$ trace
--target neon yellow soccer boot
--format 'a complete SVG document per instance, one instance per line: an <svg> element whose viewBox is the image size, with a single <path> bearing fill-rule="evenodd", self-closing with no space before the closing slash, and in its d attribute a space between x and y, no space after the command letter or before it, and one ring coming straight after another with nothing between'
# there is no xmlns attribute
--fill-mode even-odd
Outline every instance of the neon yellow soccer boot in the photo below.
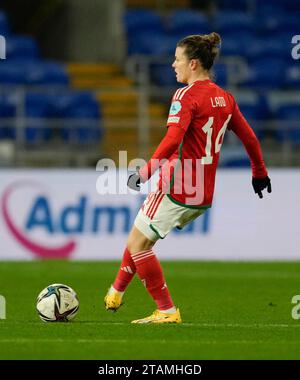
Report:
<svg viewBox="0 0 300 380"><path fill-rule="evenodd" d="M176 309L176 312L171 314L162 312L162 311L157 310L153 312L153 314L148 317L142 319L134 320L130 323L137 324L149 324L170 323L182 323L182 321L179 309Z"/></svg>
<svg viewBox="0 0 300 380"><path fill-rule="evenodd" d="M123 303L122 300L122 293L115 291L116 292L112 292L109 290L104 299L104 303L106 310L117 311Z"/></svg>

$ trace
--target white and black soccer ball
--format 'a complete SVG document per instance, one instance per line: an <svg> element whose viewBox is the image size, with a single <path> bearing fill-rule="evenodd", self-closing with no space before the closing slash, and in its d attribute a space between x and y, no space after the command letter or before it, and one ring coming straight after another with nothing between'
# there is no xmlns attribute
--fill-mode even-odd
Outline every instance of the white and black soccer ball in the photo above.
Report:
<svg viewBox="0 0 300 380"><path fill-rule="evenodd" d="M74 290L70 287L66 285L62 284L52 284L43 289L40 293L37 298L37 306L36 304L37 311L41 319L46 322L65 322L69 321L74 318L79 308L79 301L77 295Z"/></svg>

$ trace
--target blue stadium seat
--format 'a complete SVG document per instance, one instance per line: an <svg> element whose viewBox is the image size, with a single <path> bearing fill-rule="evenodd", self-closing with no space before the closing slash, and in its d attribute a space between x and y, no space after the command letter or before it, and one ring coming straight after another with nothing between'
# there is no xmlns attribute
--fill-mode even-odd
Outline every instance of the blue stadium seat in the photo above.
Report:
<svg viewBox="0 0 300 380"><path fill-rule="evenodd" d="M0 84L5 85L10 85L8 84L16 85L20 85L25 83L26 81L26 74L24 68L24 66L14 62L15 61L10 61L6 59L6 60L0 62Z"/></svg>
<svg viewBox="0 0 300 380"><path fill-rule="evenodd" d="M2 94L0 96L0 118L14 118L16 115L16 104L15 99L13 96L5 94L6 95ZM13 139L15 136L15 129L13 125L6 124L5 121L1 121L0 124L0 139Z"/></svg>
<svg viewBox="0 0 300 380"><path fill-rule="evenodd" d="M259 125L259 122L263 122L267 120L271 117L271 112L266 98L254 91L248 91L246 92L238 92L236 96L236 100L240 110L259 138L263 138L267 135L269 135L269 131L263 127Z"/></svg>
<svg viewBox="0 0 300 380"><path fill-rule="evenodd" d="M263 1L256 1L255 4L257 18L258 18L262 15L267 14L279 14L285 12L283 4L279 0L275 2L274 0L265 0Z"/></svg>
<svg viewBox="0 0 300 380"><path fill-rule="evenodd" d="M271 13L260 13L256 19L256 30L262 37L267 36L275 38L281 37L282 33L289 34L290 36L295 35L298 28L299 22L299 17L297 14L282 12L273 12Z"/></svg>
<svg viewBox="0 0 300 380"><path fill-rule="evenodd" d="M5 95L1 94L0 97L0 116L3 117L14 117L16 114L16 105L13 96Z"/></svg>
<svg viewBox="0 0 300 380"><path fill-rule="evenodd" d="M239 85L253 89L264 90L278 89L282 88L285 80L284 76L286 65L285 61L280 59L261 59L252 62L249 66L245 78L239 81Z"/></svg>
<svg viewBox="0 0 300 380"><path fill-rule="evenodd" d="M171 64L152 64L150 68L151 80L154 83L159 86L178 86L178 84L174 70L171 66Z"/></svg>
<svg viewBox="0 0 300 380"><path fill-rule="evenodd" d="M245 32L247 33L240 34L237 39L236 33L232 34L233 33L222 35L221 54L223 56L236 56L240 55L241 56L246 57L249 48L253 43L255 41L255 37L251 33Z"/></svg>
<svg viewBox="0 0 300 380"><path fill-rule="evenodd" d="M267 104L266 100L263 96L259 95L255 92L251 92L244 95L238 95L237 100L239 107L241 111L247 120L264 120L270 117L270 111Z"/></svg>
<svg viewBox="0 0 300 380"><path fill-rule="evenodd" d="M97 142L102 137L103 131L101 127L101 110L97 101L91 93L82 91L83 92L77 92L65 94L58 99L56 103L56 110L59 116L68 119L73 119L73 121L61 130L61 135L64 140L73 143L88 144Z"/></svg>
<svg viewBox="0 0 300 380"><path fill-rule="evenodd" d="M256 0L256 4L255 5L256 9L259 14L266 13L287 13L300 12L300 4L298 1L292 0L266 0L262 1Z"/></svg>
<svg viewBox="0 0 300 380"><path fill-rule="evenodd" d="M177 10L173 11L169 14L168 21L168 31L177 38L180 39L188 35L197 34L208 34L211 30L207 17L201 13L193 10Z"/></svg>
<svg viewBox="0 0 300 380"><path fill-rule="evenodd" d="M216 15L214 19L214 29L218 32L223 36L229 33L236 33L236 39L242 33L247 33L252 34L255 30L255 20L253 15L247 13L236 11L219 11Z"/></svg>
<svg viewBox="0 0 300 380"><path fill-rule="evenodd" d="M281 128L277 133L278 138L283 141L286 140L296 144L300 144L300 128L299 124L300 116L300 103L292 103L286 104L278 107L274 114L275 118L279 121Z"/></svg>
<svg viewBox="0 0 300 380"><path fill-rule="evenodd" d="M8 59L0 63L0 84L13 85L69 85L69 76L64 66L55 62L39 61L30 61L19 59L8 60Z"/></svg>
<svg viewBox="0 0 300 380"><path fill-rule="evenodd" d="M225 9L232 10L238 10L245 11L249 10L249 0L218 0L216 3L217 7L221 10Z"/></svg>
<svg viewBox="0 0 300 380"><path fill-rule="evenodd" d="M228 159L222 162L221 167L228 168L249 168L250 166L250 162L249 158L245 157L237 157L229 159Z"/></svg>
<svg viewBox="0 0 300 380"><path fill-rule="evenodd" d="M69 77L65 67L61 64L55 62L39 61L31 62L24 65L26 73L26 84L33 85L69 85Z"/></svg>
<svg viewBox="0 0 300 380"><path fill-rule="evenodd" d="M50 104L48 95L44 93L30 93L30 92L26 94L25 103L25 114L27 118L36 118L39 122L35 123L27 122L25 128L25 140L27 143L34 144L47 141L51 138L51 128L47 124L47 118L51 115L50 108ZM40 118L41 120L38 120Z"/></svg>
<svg viewBox="0 0 300 380"><path fill-rule="evenodd" d="M124 16L124 23L127 35L127 37L131 37L132 35L136 35L141 32L156 33L164 33L164 28L163 23L159 15L155 12L151 10L143 9L131 9L127 10Z"/></svg>
<svg viewBox="0 0 300 380"><path fill-rule="evenodd" d="M227 67L225 64L217 63L214 66L213 72L214 74L214 80L218 86L225 87L228 85L228 74Z"/></svg>
<svg viewBox="0 0 300 380"><path fill-rule="evenodd" d="M290 12L299 11L300 13L300 5L299 1L289 0L277 0L282 6L285 10Z"/></svg>
<svg viewBox="0 0 300 380"><path fill-rule="evenodd" d="M251 41L251 44L247 46L245 52L245 56L249 61L261 59L284 59L282 58L290 59L290 49L291 51L290 40L288 43L283 37L282 39L278 38L270 37L265 38L257 38Z"/></svg>
<svg viewBox="0 0 300 380"><path fill-rule="evenodd" d="M11 60L12 59L17 59L21 58L26 59L37 59L39 56L39 52L37 44L34 38L27 36L23 36L20 35L16 36L11 36L6 39L6 58Z"/></svg>
<svg viewBox="0 0 300 380"><path fill-rule="evenodd" d="M170 64L151 64L151 78L154 83L160 86L177 86L179 85L176 79L176 74L175 76L174 70L171 66L171 62ZM228 77L227 66L224 64L218 63L214 65L213 76L213 80L220 86L225 88L228 84Z"/></svg>
<svg viewBox="0 0 300 380"><path fill-rule="evenodd" d="M149 55L155 56L170 55L174 56L175 49L176 47L177 39L161 33L156 33L150 34L147 32L142 32L135 36L129 37L128 42L128 55L136 54Z"/></svg>
<svg viewBox="0 0 300 380"><path fill-rule="evenodd" d="M8 36L10 33L10 28L8 20L5 12L1 11L0 12L0 35L4 36Z"/></svg>
<svg viewBox="0 0 300 380"><path fill-rule="evenodd" d="M77 107L69 109L68 113L68 117L74 120L73 123L74 125L68 127L64 127L61 132L63 140L68 142L80 144L90 144L99 142L103 134L103 129L102 129L99 116L96 116L97 110L96 106L87 105L78 109Z"/></svg>
<svg viewBox="0 0 300 380"><path fill-rule="evenodd" d="M66 91L68 92L63 92L58 95L55 91L50 93L52 106L52 109L55 109L55 112L51 114L55 117L63 117L68 116L68 111L70 108L74 108L88 105L99 106L93 94L87 91ZM100 117L99 108L98 111L92 113L92 117Z"/></svg>
<svg viewBox="0 0 300 380"><path fill-rule="evenodd" d="M255 6L257 13L261 14L264 13L276 14L280 13L293 12L300 12L300 5L299 1L291 0L266 0L262 1L256 0L255 2Z"/></svg>
<svg viewBox="0 0 300 380"><path fill-rule="evenodd" d="M27 117L37 118L39 124L27 122L25 136L27 143L36 143L48 141L53 135L54 130L48 124L49 121L62 118L63 119L72 119L71 122L67 120L61 125L56 125L60 135L64 141L76 143L90 143L99 141L102 135L102 131L100 123L101 115L97 101L91 93L87 92L78 92L58 93L54 90L49 93L39 93L33 92L27 94L25 104L25 112Z"/></svg>
<svg viewBox="0 0 300 380"><path fill-rule="evenodd" d="M300 89L300 67L299 63L294 63L296 64L290 65L288 66L286 70L285 77L285 85L290 88Z"/></svg>

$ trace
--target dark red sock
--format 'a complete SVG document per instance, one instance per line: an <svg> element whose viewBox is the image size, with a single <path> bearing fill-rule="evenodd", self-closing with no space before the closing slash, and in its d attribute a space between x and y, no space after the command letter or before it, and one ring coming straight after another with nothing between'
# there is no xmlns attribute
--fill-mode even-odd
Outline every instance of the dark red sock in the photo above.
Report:
<svg viewBox="0 0 300 380"><path fill-rule="evenodd" d="M174 306L173 302L166 284L161 266L157 258L151 249L150 250L142 251L131 255L136 267L136 270L141 280L144 284L147 290L150 294L156 303L159 310L166 310Z"/></svg>
<svg viewBox="0 0 300 380"><path fill-rule="evenodd" d="M114 288L119 291L125 291L125 290L134 276L136 272L136 268L131 256L131 255L127 248L126 248L124 252L122 262L119 270L113 285Z"/></svg>

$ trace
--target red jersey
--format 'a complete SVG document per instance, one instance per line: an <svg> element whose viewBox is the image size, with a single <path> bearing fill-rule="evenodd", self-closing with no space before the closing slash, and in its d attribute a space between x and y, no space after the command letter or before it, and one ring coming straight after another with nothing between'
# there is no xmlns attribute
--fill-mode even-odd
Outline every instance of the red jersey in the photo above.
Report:
<svg viewBox="0 0 300 380"><path fill-rule="evenodd" d="M169 193L169 197L175 202L189 207L204 208L211 206L213 198L216 172L221 148L226 128L234 131L244 144L250 158L253 173L253 177L260 178L267 176L267 173L258 141L252 129L242 115L233 96L209 80L197 81L176 91L173 97L166 126L177 134L181 140L175 151L165 145L171 145L170 140L162 142L152 158L166 159L168 160L161 168L159 187L163 192ZM148 179L153 173L148 174L146 179L145 170L141 169L142 181ZM172 137L173 141L177 139Z"/></svg>

